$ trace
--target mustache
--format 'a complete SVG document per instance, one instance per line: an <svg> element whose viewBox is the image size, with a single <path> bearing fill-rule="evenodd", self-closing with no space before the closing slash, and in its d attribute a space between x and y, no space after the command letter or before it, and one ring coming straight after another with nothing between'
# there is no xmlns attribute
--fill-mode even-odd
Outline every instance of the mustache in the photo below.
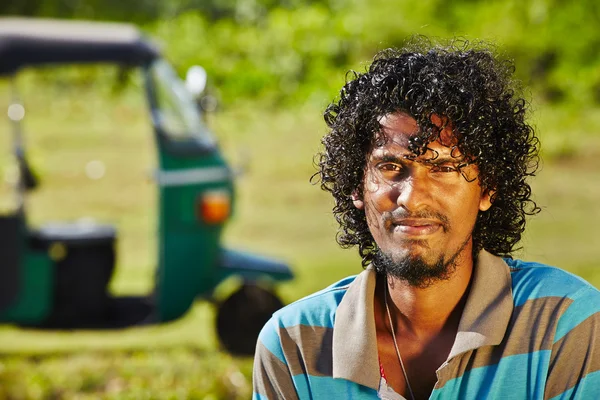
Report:
<svg viewBox="0 0 600 400"><path fill-rule="evenodd" d="M444 215L438 212L428 209L420 210L415 212L411 212L403 208L398 208L397 210L385 212L382 214L382 218L386 226L390 226L396 222L401 220L408 219L423 219L434 220L440 223L443 229L446 231L449 229L450 222L448 218Z"/></svg>

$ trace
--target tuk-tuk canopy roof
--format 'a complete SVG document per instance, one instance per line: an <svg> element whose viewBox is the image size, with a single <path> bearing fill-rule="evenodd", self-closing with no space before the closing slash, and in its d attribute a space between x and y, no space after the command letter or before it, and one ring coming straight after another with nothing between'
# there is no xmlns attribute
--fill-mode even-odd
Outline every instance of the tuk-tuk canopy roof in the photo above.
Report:
<svg viewBox="0 0 600 400"><path fill-rule="evenodd" d="M102 62L135 65L140 65L159 57L160 53L157 47L153 43L143 36L135 26L129 24L82 21L19 18L0 18L0 75L7 75L12 74L23 67L50 64L104 63Z"/></svg>

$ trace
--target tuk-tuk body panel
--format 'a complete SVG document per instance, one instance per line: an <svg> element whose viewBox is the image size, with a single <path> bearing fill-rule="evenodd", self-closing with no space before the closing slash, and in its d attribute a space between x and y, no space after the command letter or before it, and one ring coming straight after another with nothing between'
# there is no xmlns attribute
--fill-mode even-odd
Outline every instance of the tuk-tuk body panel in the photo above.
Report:
<svg viewBox="0 0 600 400"><path fill-rule="evenodd" d="M46 252L41 252L25 251L21 268L22 273L21 280L22 284L20 290L17 300L13 305L0 314L0 321L12 322L24 324L36 324L42 322L51 312L53 305L53 287L54 279L53 262Z"/></svg>
<svg viewBox="0 0 600 400"><path fill-rule="evenodd" d="M217 150L205 156L191 157L187 156L177 157L160 148L160 169L158 173L160 218L159 219L159 261L155 299L157 308L156 315L159 321L166 321L174 319L184 314L199 295L213 291L217 266L221 249L220 242L225 220L214 224L203 220L201 207L203 196L210 193L221 193L229 199L231 211L233 207L233 178L230 170Z"/></svg>

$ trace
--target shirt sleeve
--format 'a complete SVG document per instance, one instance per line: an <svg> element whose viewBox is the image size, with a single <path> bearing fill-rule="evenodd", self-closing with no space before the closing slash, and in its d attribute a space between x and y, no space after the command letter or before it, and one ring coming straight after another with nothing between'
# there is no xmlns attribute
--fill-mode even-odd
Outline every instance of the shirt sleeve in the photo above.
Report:
<svg viewBox="0 0 600 400"><path fill-rule="evenodd" d="M586 286L577 292L572 298L572 302L559 319L552 349L549 371L546 383L545 399L600 399L600 292L592 287Z"/></svg>
<svg viewBox="0 0 600 400"><path fill-rule="evenodd" d="M293 381L292 376L285 359L276 323L273 318L263 328L259 336L255 354L253 370L253 400L297 400L298 396Z"/></svg>

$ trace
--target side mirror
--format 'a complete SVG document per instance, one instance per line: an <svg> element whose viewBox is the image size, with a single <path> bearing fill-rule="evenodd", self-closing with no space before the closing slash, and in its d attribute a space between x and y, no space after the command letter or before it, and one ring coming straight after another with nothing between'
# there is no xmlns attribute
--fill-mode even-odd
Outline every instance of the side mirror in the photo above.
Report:
<svg viewBox="0 0 600 400"><path fill-rule="evenodd" d="M206 92L207 84L207 73L205 69L197 64L188 69L186 75L185 84L186 88L192 95L197 106L199 112L204 115L204 114L213 112L217 109L218 103L216 97Z"/></svg>
<svg viewBox="0 0 600 400"><path fill-rule="evenodd" d="M194 65L188 69L186 74L185 85L187 89L192 95L196 99L200 98L206 87L207 81L207 74L206 70L202 67L198 65Z"/></svg>

